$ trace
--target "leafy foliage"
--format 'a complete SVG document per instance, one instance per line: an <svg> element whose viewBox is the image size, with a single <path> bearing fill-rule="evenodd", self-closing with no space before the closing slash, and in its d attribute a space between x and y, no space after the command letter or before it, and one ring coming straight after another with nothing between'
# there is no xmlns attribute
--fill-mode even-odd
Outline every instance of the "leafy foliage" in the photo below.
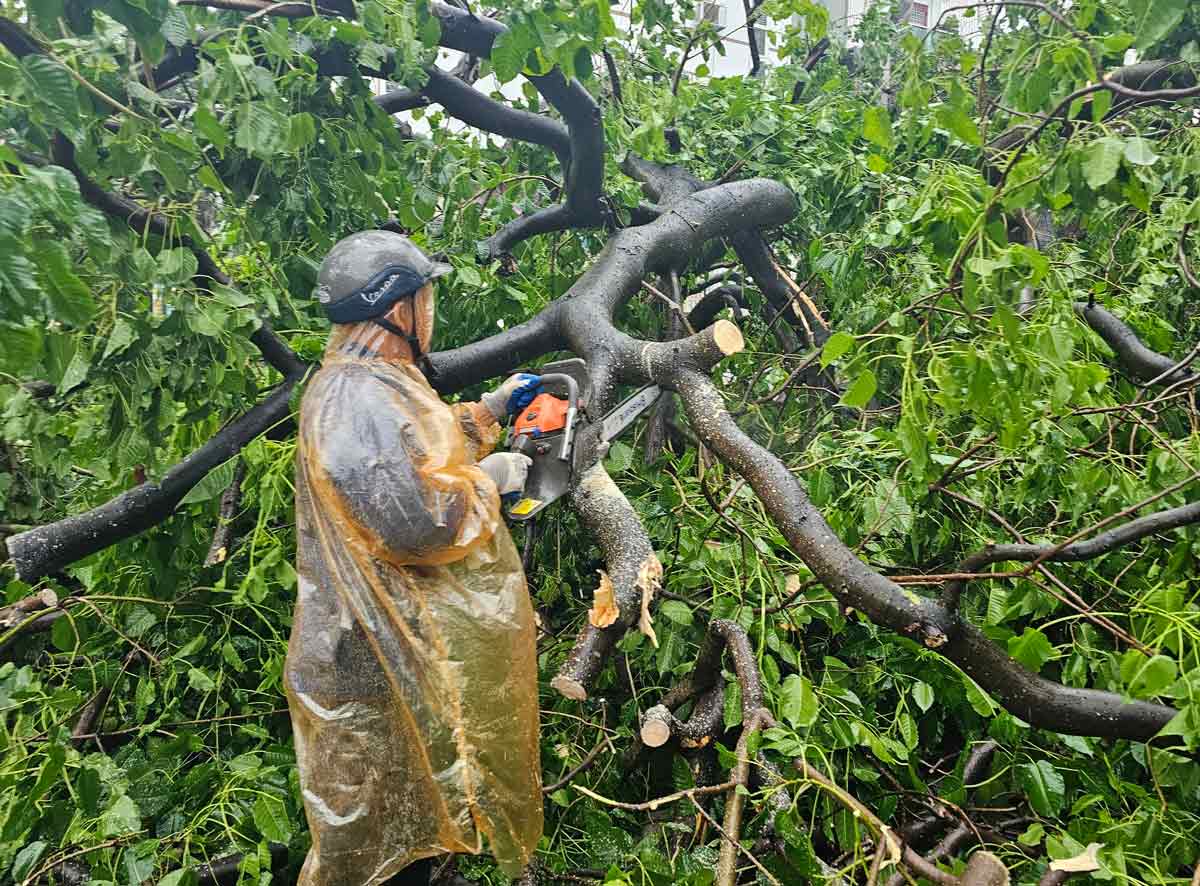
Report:
<svg viewBox="0 0 1200 886"><path fill-rule="evenodd" d="M984 146L1013 126L1031 127L1135 48L1148 57L1200 62L1197 7L1178 0L1086 0L1051 16L1031 5L963 11L996 29L986 46L946 33L922 42L876 6L858 27L855 53L836 46L810 71L802 63L827 26L821 6L772 0L783 61L760 79L711 77L707 65L723 45L690 5L645 0L621 34L603 1L567 5L515 3L488 65L517 108L546 111L526 77L560 67L605 100L606 188L625 222L640 193L616 164L626 149L685 166L702 178L768 176L787 183L803 208L773 245L780 260L822 307L836 330L818 353L779 354L761 295L749 287L748 350L721 365L720 379L744 426L788 462L839 535L873 566L892 575L951 573L965 555L1016 530L1032 542L1057 542L1174 485L1156 509L1188 500L1200 457L1192 395L1143 392L1071 308L1078 300L1104 303L1154 349L1183 359L1197 333L1195 294L1180 274L1200 212L1200 168L1191 105L1118 107L1104 91L1076 101L1019 153L998 157ZM48 42L49 53L0 58L0 254L0 531L76 514L170 468L278 381L246 339L265 316L305 358L318 359L326 328L309 296L320 255L340 236L391 216L457 267L439 302L439 346L450 347L517 324L564 291L605 243L602 229L549 235L519 246L512 277L474 263L475 242L552 199L564 174L546 149L478 136L431 107L413 112L413 136L377 107L360 66L419 87L439 36L425 4L363 0L356 18L269 18L151 2L37 0L5 8ZM308 845L280 679L295 584L290 441L274 434L248 446L234 544L216 566L204 564L232 461L199 483L169 521L31 588L2 572L9 604L49 587L68 600L48 632L4 628L0 689L0 877L33 879L67 856L86 861L96 882L185 884L190 864L243 851L242 882L270 882L270 843L286 844L293 872ZM547 784L571 770L601 737L628 748L641 712L690 669L707 620L728 617L749 630L777 724L761 741L771 760L811 759L894 826L920 815L929 790L967 809L1012 808L1020 840L999 847L1017 882L1035 883L1048 862L1102 843L1095 880L1180 883L1200 854L1197 767L1181 754L1140 744L1058 735L1029 728L947 660L840 607L811 577L748 489L686 445L648 464L636 436L612 447L607 466L640 512L667 570L656 648L631 633L600 682L608 713L543 692L543 767ZM1183 751L1200 747L1200 640L1195 531L1183 528L1088 562L1046 565L1062 585L1038 573L969 584L962 611L1019 662L1053 680L1169 702L1181 711L1165 731ZM647 828L645 815L598 804L565 785L550 794L542 859L555 870L600 869L608 882L708 884L718 845L685 808ZM568 649L600 560L573 517L560 508L535 542L529 580L547 630L538 651L545 684ZM872 861L854 815L789 776L790 807L774 821L781 851L761 856L782 882L819 881L832 858L864 877ZM691 786L698 775L680 753L627 765L607 750L579 780L601 794L637 801ZM52 151L55 132L69 138L88 177L169 218L168 236L140 232L94 208ZM196 74L173 85L146 81L144 71L203 34L207 37ZM1001 744L991 777L968 798L959 751L985 737ZM213 253L236 285L196 287L197 262L184 237ZM624 326L653 338L663 318L652 300L630 304ZM504 881L486 859L460 859L460 871L484 883ZM90 737L71 737L82 708L104 698ZM1058 240L1043 249L1027 232L1049 211ZM604 48L623 76L620 106L596 54ZM728 675L725 727L739 725L738 683ZM323 74L318 53L352 62L337 79ZM828 370L818 384L796 372L805 360ZM1119 625L1135 646L1096 624L1096 613ZM1032 311L1017 310L1024 286L1037 295ZM684 51L698 61L673 84Z"/></svg>

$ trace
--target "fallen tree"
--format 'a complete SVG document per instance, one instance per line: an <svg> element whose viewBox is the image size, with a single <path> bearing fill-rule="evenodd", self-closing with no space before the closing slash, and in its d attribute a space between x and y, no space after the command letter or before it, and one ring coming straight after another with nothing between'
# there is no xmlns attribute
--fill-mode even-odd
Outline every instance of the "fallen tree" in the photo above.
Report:
<svg viewBox="0 0 1200 886"><path fill-rule="evenodd" d="M60 106L56 119L32 120L23 154L7 160L14 178L43 186L48 170L65 170L73 198L103 213L120 229L119 238L135 234L183 267L178 285L244 309L245 291L264 292L263 280L248 272L247 253L224 255L191 225L171 216L131 165L122 165L119 133L153 111L173 133L197 129L213 146L202 151L206 188L217 177L226 200L236 192L218 177L217 168L248 195L243 223L251 230L262 175L274 176L264 122L254 123L256 103L247 101L218 121L213 112L222 110L221 89L233 90L232 82L218 84L218 65L230 63L247 83L281 75L281 52L293 70L310 76L311 104L286 118L286 139L302 143L295 156L318 155L315 116L331 140L361 124L370 135L354 142L367 170L345 162L344 186L387 179L385 146L413 158L450 136L434 127L428 135L400 137L392 120L381 126L377 116L416 110L428 115L434 107L461 124L508 141L504 150L532 160L531 168L481 177L479 190L457 206L445 201L429 219L416 213L402 220L403 227L436 227L470 218L478 225L496 191L528 184L523 207L510 218L487 219L473 255L486 267L499 260L508 272L524 273L531 256L546 257L549 298L498 333L430 354L423 367L432 385L444 395L458 394L554 353L565 352L584 358L591 378L590 415L601 415L619 400L622 386L656 383L676 397L687 424L679 424L670 399L663 403L646 446L650 463L674 440L695 442L700 470L699 489L711 508L702 513L689 499L673 465L670 476L681 485L674 520L687 507L701 515L710 534L718 524L732 530L746 572L771 570L747 565L750 560L786 562L809 579L770 609L788 619L807 606L806 587L823 591L838 633L852 626L925 661L943 660L986 700L975 705L976 712L993 698L1021 724L1061 735L1124 740L1187 751L1190 740L1179 740L1189 698L1181 689L1161 685L1137 699L1109 682L1107 689L1090 688L1088 668L1047 677L1039 671L1048 658L1039 646L1036 655L997 629L989 609L986 627L961 597L966 581L1007 580L1031 584L1038 575L1062 584L1048 564L1087 561L1193 525L1200 517L1195 504L1182 504L1134 519L1138 505L1114 506L1093 530L1076 530L1076 521L1046 516L1030 542L1023 534L1010 543L979 543L950 533L935 550L927 544L922 564L898 569L893 552L877 563L868 552L871 541L886 529L898 478L874 518L850 543L844 542L845 519L834 520L813 499L829 500L828 489L816 490L790 450L786 459L777 450L776 429L758 406L785 414L812 376L804 373L819 359L824 374L814 389L811 423L835 428L843 419L860 422L864 433L873 423L888 422L906 457L895 469L897 479L906 468L929 490L970 505L975 500L949 489L950 482L1016 457L1003 453L981 469L975 454L996 442L1002 431L978 434L947 457L952 463L934 483L928 482L931 442L921 421L929 422L929 397L921 393L912 364L916 338L907 338L901 356L911 362L900 374L894 397L876 398L883 372L860 371L856 381L835 378L835 364L850 351L856 337L842 327L856 321L854 310L828 289L829 254L810 261L802 256L813 196L766 174L778 158L755 156L778 132L739 147L737 160L703 177L689 166L707 165L697 154L685 157L678 126L667 143L678 142L671 163L661 147L655 161L632 149L632 138L620 133L623 179L608 159L614 153L606 123L616 127L631 90L621 88L616 62L605 54L610 102L572 55L559 57L553 47L525 45L537 28L525 13L513 13L511 26L467 9L437 3L414 10L414 22L423 29L419 40L409 33L402 45L349 52L338 37L375 27L372 10L239 1L202 4L219 10L220 29L201 32L185 16L186 33L171 31L171 49L154 64L142 64L132 81L98 70L101 84L79 84L93 103L86 109L98 123L96 139L115 139L98 146ZM910 225L915 238L925 216L940 219L928 231L928 242L953 241L944 259L945 280L883 316L860 336L865 349L911 319L929 353L990 323L1000 324L1012 343L1023 334L1004 324L1009 314L1021 317L1039 336L1047 303L1032 298L1033 284L1005 269L1019 267L1040 282L1048 273L1036 254L1054 247L1034 237L1025 252L1006 251L1003 263L987 256L1009 245L996 242L983 249L1002 194L1018 191L1047 173L1040 165L1030 174L1028 160L1037 153L1037 141L1060 117L1071 123L1058 133L1067 144L1088 122L1074 102L1087 98L1094 108L1100 94L1125 100L1112 113L1176 105L1195 96L1194 78L1173 61L1146 68L1134 66L1090 86L1065 85L1042 121L1011 138L976 144L957 115L958 92L947 98L937 122L978 150L981 165L996 187L971 206L973 222L950 237L951 217L917 201L905 182L893 182L899 206L912 197L908 223L889 219L857 257L863 264L900 265L904 260L887 239ZM204 478L267 433L286 442L294 394L315 362L316 348L300 334L284 335L259 317L232 331L221 344L237 354L244 336L283 382L261 370L248 370L260 383L270 379L271 391L260 403L243 390L244 413L220 427L155 480L145 479L94 507L74 507L61 519L8 535L5 542L18 579L33 585L117 544L154 544L138 537L180 513ZM637 692L628 662L626 632L636 624L649 640L664 632L663 620L654 614L673 571L644 507L616 472L593 424L580 433L570 509L599 551L603 567L601 586L610 583L617 609L616 619L582 618L580 604L554 616L560 634L569 627L575 638L570 650L554 661L550 685L568 700L581 701L612 692L611 657L620 649L632 694ZM693 671L637 724L646 746L708 744L725 735L730 710L739 707L725 700L725 691L739 692L742 730L735 737L731 777L711 794L725 795L724 823L706 818L721 837L719 876L724 884L735 882L745 793L752 788L780 801L761 803L773 822L790 804L794 785L757 749L763 735L782 730L770 707L780 689L779 673L764 682L741 625L718 616L714 608ZM1091 300L1076 304L1076 313L1115 351L1117 363L1145 387L1167 386L1160 398L1187 392L1195 380L1186 363L1147 348L1133 329ZM60 57L62 48L13 20L0 19L0 41L32 82L60 84L64 75L75 84L81 75ZM1084 592L1061 588L1047 596L1074 609L1092 626L1111 634L1113 645L1153 663L1165 658L1163 642L1119 614L1094 612ZM1076 410L1105 409L1133 423L1140 403L1093 406L1099 383L1078 381L1053 336L1062 330L1056 325L1045 348L1059 362L1068 393L1055 393L1041 420L1062 421L1067 404ZM958 876L937 869L984 835L962 822L925 859L896 844L897 859L920 874L942 882L958 882ZM922 89L919 76L912 75L902 88L913 94L865 111L863 133L873 149L886 152L894 143L892 115L915 114ZM1111 164L1106 143L1094 149L1100 160L1088 159L1084 174L1099 189L1114 181L1121 161L1129 167L1128 191L1138 169L1153 165L1140 136ZM522 107L476 86L475 59L483 60L502 76L516 51L529 86ZM14 602L12 628L57 630L68 610L34 595L42 604ZM947 415L963 412L953 399L958 369L935 355L927 376L937 382ZM246 505L241 462L221 509L220 528L224 531ZM762 358L768 341L780 350L781 371L766 379L766 365L752 378L746 352L748 343ZM204 545L203 568L227 570L230 540L225 531ZM799 761L800 780L820 785L850 810L858 809L820 769ZM839 66L842 60L824 57L828 41L822 37L806 48L800 65L807 78L821 65ZM704 37L699 30L680 43L670 94L676 95L690 52ZM376 97L365 98L362 77L381 74L409 81ZM38 271L54 292L75 286L60 265L48 264ZM556 285L560 243L574 250L570 284ZM647 330L639 295L652 291L660 328ZM611 36L599 24L594 35L574 37L585 56ZM466 54L453 72L436 65L437 48ZM1170 242L1171 256L1187 274L1185 230ZM961 879L971 883L983 868L995 868L983 853L976 853ZM1163 433L1154 428L1139 438L1131 431L1130 458L1138 444L1148 452ZM42 400L65 400L74 386L65 384L62 371ZM893 850L886 826L874 827L877 860ZM1195 476L1194 470L1181 481L1161 481L1161 497L1182 493ZM969 378L963 383L977 412L986 412L986 398ZM737 665L729 682L720 675L721 653L728 645ZM985 568L1004 561L1030 564L1010 573L985 573ZM1125 679L1125 687L1145 688L1137 658L1130 658L1133 677ZM92 351L97 364L123 352L119 343ZM283 562L279 553L266 568L258 565L254 542L248 555L250 574ZM831 216L852 211L837 202L855 199L841 194L829 198ZM683 792L678 797L693 802L702 817L709 814L699 799L709 794ZM1088 43L1054 14L1049 27ZM713 494L703 471L718 473L727 487ZM998 362L973 376L998 381L1003 368ZM740 406L732 407L734 379L747 382ZM762 643L767 642L766 599L758 608ZM107 706L117 693L111 685L92 694ZM953 572L941 571L940 560L955 554L961 561ZM789 87L782 93L791 105L809 93ZM1009 523L982 504L977 510L1009 530ZM971 187L953 192L959 196L982 184L982 174L972 169ZM1003 431L1008 451L1017 448L1018 432ZM280 532L280 528L260 517L258 532ZM997 113L981 90L981 115ZM773 878L755 854L742 858ZM293 262L286 272L303 281L305 270ZM921 590L928 585L945 587L940 599ZM1097 531L1118 518L1133 518L1101 534ZM1011 41L1039 38L1018 28ZM288 470L282 461L267 473L276 478ZM994 833L1011 841L1011 828L998 826ZM224 125L236 129L234 139L218 135ZM176 415L190 415L199 410L191 402ZM416 187L407 194L415 205L422 199ZM288 53L272 42L271 34L284 40ZM800 677L800 657L787 663ZM21 378L26 392L40 380ZM159 417L156 428L167 427L171 417ZM981 306L980 291L996 297ZM1160 702L1161 698L1181 700L1179 707ZM329 78L341 78L338 89L328 87ZM282 171L274 183L281 188L287 183ZM1025 627L1042 639L1050 643L1038 628ZM1143 758L1161 752L1142 747ZM1044 605L1036 600L1022 616ZM123 93L110 94L119 79ZM180 104L168 106L161 92ZM333 178L332 164L320 174ZM242 595L257 587L248 580ZM1005 303L1009 290L1021 294ZM531 534L528 554L536 548ZM540 110L543 100L553 113ZM102 731L90 725L85 734Z"/></svg>

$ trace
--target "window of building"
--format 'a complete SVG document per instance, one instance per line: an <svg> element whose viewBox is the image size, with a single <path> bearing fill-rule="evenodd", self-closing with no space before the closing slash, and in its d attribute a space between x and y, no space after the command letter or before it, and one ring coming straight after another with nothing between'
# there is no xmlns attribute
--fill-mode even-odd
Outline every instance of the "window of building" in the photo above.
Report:
<svg viewBox="0 0 1200 886"><path fill-rule="evenodd" d="M909 12L909 22L914 25L923 28L929 28L929 4L926 2L912 2Z"/></svg>
<svg viewBox="0 0 1200 886"><path fill-rule="evenodd" d="M709 22L718 26L723 26L725 23L725 13L724 4L719 2L701 2L699 12L699 20Z"/></svg>
<svg viewBox="0 0 1200 886"><path fill-rule="evenodd" d="M752 27L750 30L756 47L761 52L766 49L767 33L766 29L759 27Z"/></svg>

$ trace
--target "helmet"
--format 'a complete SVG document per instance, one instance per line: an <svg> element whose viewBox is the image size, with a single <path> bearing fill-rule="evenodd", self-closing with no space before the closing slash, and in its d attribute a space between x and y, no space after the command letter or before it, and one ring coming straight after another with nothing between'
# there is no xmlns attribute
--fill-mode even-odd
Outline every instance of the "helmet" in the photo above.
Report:
<svg viewBox="0 0 1200 886"><path fill-rule="evenodd" d="M452 271L451 265L433 261L405 236L382 230L366 230L346 237L336 243L321 263L316 294L331 321L335 323L352 323L381 316L400 300L414 293L430 280Z"/></svg>

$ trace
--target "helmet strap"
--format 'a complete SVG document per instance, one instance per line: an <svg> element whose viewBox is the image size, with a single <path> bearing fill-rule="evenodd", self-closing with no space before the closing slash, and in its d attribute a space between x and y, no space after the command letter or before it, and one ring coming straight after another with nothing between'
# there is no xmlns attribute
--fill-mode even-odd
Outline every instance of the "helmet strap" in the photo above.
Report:
<svg viewBox="0 0 1200 886"><path fill-rule="evenodd" d="M415 332L407 332L382 316L372 318L373 323L398 336L405 340L409 347L412 355L413 362L418 364L424 359L418 337Z"/></svg>

